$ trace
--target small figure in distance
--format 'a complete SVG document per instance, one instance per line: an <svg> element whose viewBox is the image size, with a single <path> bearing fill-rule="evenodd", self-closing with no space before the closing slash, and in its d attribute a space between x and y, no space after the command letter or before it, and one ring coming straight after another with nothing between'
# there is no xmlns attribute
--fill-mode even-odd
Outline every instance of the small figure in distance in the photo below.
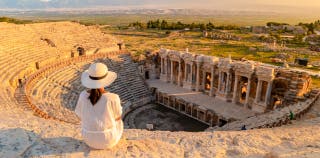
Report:
<svg viewBox="0 0 320 158"><path fill-rule="evenodd" d="M92 148L97 149L109 149L116 145L119 141L122 135L123 131L123 123L121 119L122 109L119 96L116 94L107 92L104 88L112 83L117 77L117 73L108 70L107 66L101 63L94 63L90 65L89 69L83 72L81 78L81 82L84 87L89 88L88 92L85 90L81 92L76 107L75 112L81 121L81 127L82 129L81 134L85 143Z"/></svg>
<svg viewBox="0 0 320 158"><path fill-rule="evenodd" d="M290 113L289 116L290 120L294 120L294 114L290 109Z"/></svg>
<svg viewBox="0 0 320 158"><path fill-rule="evenodd" d="M243 125L241 128L241 130L246 130L246 125Z"/></svg>

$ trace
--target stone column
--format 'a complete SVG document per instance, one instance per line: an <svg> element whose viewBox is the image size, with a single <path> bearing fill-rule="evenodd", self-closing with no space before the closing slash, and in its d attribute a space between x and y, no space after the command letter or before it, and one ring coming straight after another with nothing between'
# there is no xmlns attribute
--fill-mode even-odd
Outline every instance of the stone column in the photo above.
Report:
<svg viewBox="0 0 320 158"><path fill-rule="evenodd" d="M165 81L169 82L170 81L169 76L169 70L170 72L169 67L169 60L166 56L165 61L166 67L165 72L166 70L166 78L167 80Z"/></svg>
<svg viewBox="0 0 320 158"><path fill-rule="evenodd" d="M163 69L165 75L166 74L167 76L168 72L167 74L168 70L167 72L168 65L167 67L168 63L167 65L167 58L166 57L162 60L164 60L164 71Z"/></svg>
<svg viewBox="0 0 320 158"><path fill-rule="evenodd" d="M181 72L181 61L177 62L179 63L178 70L179 68L178 73L177 85L180 86L181 86L181 82L180 84L181 80L181 75L182 77Z"/></svg>
<svg viewBox="0 0 320 158"><path fill-rule="evenodd" d="M199 90L200 86L199 88L200 84L200 63L197 63L197 67L196 78L196 91L200 91Z"/></svg>
<svg viewBox="0 0 320 158"><path fill-rule="evenodd" d="M267 91L266 92L265 103L266 107L269 103L270 98L272 89L272 81L269 81L268 84Z"/></svg>
<svg viewBox="0 0 320 158"><path fill-rule="evenodd" d="M193 75L193 63L190 64L190 70L189 81L192 85Z"/></svg>
<svg viewBox="0 0 320 158"><path fill-rule="evenodd" d="M202 90L205 90L205 86L206 76L206 71L203 70L202 73L202 82L201 80L202 84Z"/></svg>
<svg viewBox="0 0 320 158"><path fill-rule="evenodd" d="M226 80L225 94L228 94L230 90L229 86L230 88L230 72L227 72L227 80L226 78L227 82Z"/></svg>
<svg viewBox="0 0 320 158"><path fill-rule="evenodd" d="M258 83L256 92L255 103L258 103L260 99L261 94L261 90L262 82L261 80L258 80Z"/></svg>
<svg viewBox="0 0 320 158"><path fill-rule="evenodd" d="M199 110L197 110L197 114L196 118L199 119ZM201 120L201 119L200 118L200 120Z"/></svg>
<svg viewBox="0 0 320 158"><path fill-rule="evenodd" d="M174 63L171 59L171 65L170 63L171 69L171 74L170 74L171 76L170 80L173 85L174 81L174 78L173 73L174 67L173 63Z"/></svg>
<svg viewBox="0 0 320 158"><path fill-rule="evenodd" d="M165 60L161 57L160 56L161 60L161 63L160 74L163 74L165 72L163 71L164 67L163 60Z"/></svg>
<svg viewBox="0 0 320 158"><path fill-rule="evenodd" d="M185 76L184 81L187 82L188 81L188 77L187 79L188 76L187 73L187 69L188 65L189 64L185 63L185 67L184 76Z"/></svg>
<svg viewBox="0 0 320 158"><path fill-rule="evenodd" d="M214 66L212 66L211 69L211 76L210 85L210 89L209 96L213 96L213 91L214 77Z"/></svg>
<svg viewBox="0 0 320 158"><path fill-rule="evenodd" d="M219 73L218 84L218 90L220 93L221 87L222 77L221 76L222 72L220 70L219 72L218 75Z"/></svg>
<svg viewBox="0 0 320 158"><path fill-rule="evenodd" d="M233 103L236 103L237 101L238 96L237 98L238 89L238 86L239 82L238 84L239 80L239 76L237 74L235 77L234 89L233 94L233 101L232 99Z"/></svg>
<svg viewBox="0 0 320 158"><path fill-rule="evenodd" d="M251 78L248 78L248 82L246 95L245 106L247 109L249 100L251 85Z"/></svg>

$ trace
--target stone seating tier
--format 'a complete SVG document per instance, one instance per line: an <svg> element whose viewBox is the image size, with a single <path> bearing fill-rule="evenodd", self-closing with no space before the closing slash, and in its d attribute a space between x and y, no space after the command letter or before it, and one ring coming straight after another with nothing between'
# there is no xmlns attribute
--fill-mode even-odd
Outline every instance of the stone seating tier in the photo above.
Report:
<svg viewBox="0 0 320 158"><path fill-rule="evenodd" d="M61 120L75 123L76 118L74 114L64 115L73 111L77 102L78 97L81 91L86 89L81 85L80 78L82 72L89 67L90 63L95 62L101 62L106 64L110 71L117 72L118 76L114 83L107 88L108 91L115 93L119 95L123 105L127 103L135 104L141 103L140 99L151 96L151 95L147 87L144 83L142 77L138 73L137 68L137 64L133 63L129 55L123 54L125 55L116 55L105 58L89 60L83 62L79 62L66 65L62 68L55 69L45 73L42 78L36 79L32 88L32 100L35 100L36 106L46 113L54 117L57 117Z"/></svg>
<svg viewBox="0 0 320 158"><path fill-rule="evenodd" d="M56 23L43 23L20 25L5 23L1 23L0 26L1 30L6 32L6 34L1 34L0 38L5 40L0 40L0 80L6 87L9 86L15 89L18 85L18 79L28 75L35 71L35 63L39 61L43 65L49 61L53 62L57 60L61 57L68 56L70 57L71 51L76 49L77 46L84 47L99 48L116 47L116 40L112 37L103 33L97 27L86 27L86 26L71 22L58 22ZM44 38L48 39L54 43L56 47L53 47L43 40Z"/></svg>

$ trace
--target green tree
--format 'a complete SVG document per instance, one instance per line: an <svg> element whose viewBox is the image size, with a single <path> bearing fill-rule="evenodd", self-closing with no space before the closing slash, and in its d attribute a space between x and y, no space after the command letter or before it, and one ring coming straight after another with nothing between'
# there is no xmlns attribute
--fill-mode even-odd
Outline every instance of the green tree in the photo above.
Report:
<svg viewBox="0 0 320 158"><path fill-rule="evenodd" d="M201 23L200 26L199 26L201 31L207 30L207 28L205 24Z"/></svg>
<svg viewBox="0 0 320 158"><path fill-rule="evenodd" d="M271 26L277 26L284 25L288 25L290 24L284 23L272 22L268 22L266 25L270 27Z"/></svg>
<svg viewBox="0 0 320 158"><path fill-rule="evenodd" d="M147 24L147 28L152 28L152 21L148 21Z"/></svg>
<svg viewBox="0 0 320 158"><path fill-rule="evenodd" d="M194 22L189 26L190 30L194 30L196 28L196 24Z"/></svg>
<svg viewBox="0 0 320 158"><path fill-rule="evenodd" d="M213 31L214 27L213 23L209 22L210 23L206 24L207 29L211 31L212 29Z"/></svg>
<svg viewBox="0 0 320 158"><path fill-rule="evenodd" d="M176 25L176 29L179 29L180 30L185 28L185 26L182 22L178 21Z"/></svg>
<svg viewBox="0 0 320 158"><path fill-rule="evenodd" d="M158 18L155 22L155 28L161 29L161 27L160 20Z"/></svg>
<svg viewBox="0 0 320 158"><path fill-rule="evenodd" d="M307 28L308 35L309 34L314 34L315 32L315 24L313 23L301 23L301 21L298 25L303 27L306 28Z"/></svg>
<svg viewBox="0 0 320 158"><path fill-rule="evenodd" d="M166 20L162 20L160 28L163 29L168 29L168 22Z"/></svg>

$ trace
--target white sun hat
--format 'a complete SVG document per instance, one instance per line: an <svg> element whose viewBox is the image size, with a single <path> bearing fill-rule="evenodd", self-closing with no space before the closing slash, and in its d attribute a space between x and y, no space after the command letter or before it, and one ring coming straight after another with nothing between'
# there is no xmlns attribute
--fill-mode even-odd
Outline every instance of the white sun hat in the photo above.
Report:
<svg viewBox="0 0 320 158"><path fill-rule="evenodd" d="M83 86L87 88L94 89L102 88L108 86L112 83L114 82L117 77L117 75L115 72L109 71L106 65L102 63L94 63L90 65L89 69L83 72L81 78L81 82Z"/></svg>

